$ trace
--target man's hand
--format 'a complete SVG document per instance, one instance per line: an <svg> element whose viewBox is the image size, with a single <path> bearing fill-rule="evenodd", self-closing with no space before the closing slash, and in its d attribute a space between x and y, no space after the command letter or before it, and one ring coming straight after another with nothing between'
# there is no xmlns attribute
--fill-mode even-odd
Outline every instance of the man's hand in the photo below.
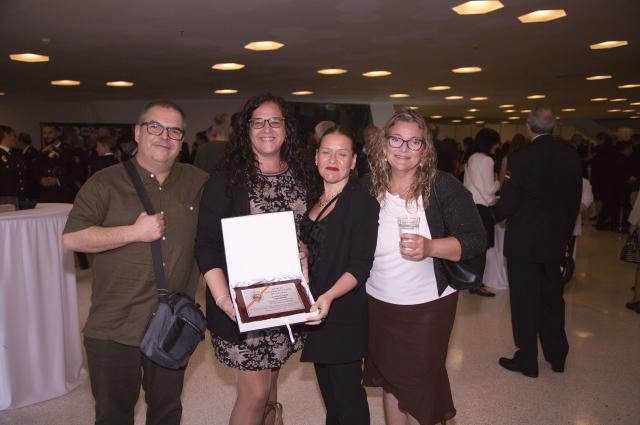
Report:
<svg viewBox="0 0 640 425"><path fill-rule="evenodd" d="M40 185L45 187L49 187L54 186L58 184L58 179L55 177L42 177L40 180Z"/></svg>
<svg viewBox="0 0 640 425"><path fill-rule="evenodd" d="M135 240L139 242L151 242L160 239L165 231L165 223L163 215L159 213L149 216L146 212L142 212L138 217L132 227L135 233Z"/></svg>

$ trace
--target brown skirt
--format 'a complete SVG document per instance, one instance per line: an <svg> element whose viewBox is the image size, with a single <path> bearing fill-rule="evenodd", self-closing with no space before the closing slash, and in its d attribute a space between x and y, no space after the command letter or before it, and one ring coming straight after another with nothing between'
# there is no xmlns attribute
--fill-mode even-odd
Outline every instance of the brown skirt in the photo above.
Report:
<svg viewBox="0 0 640 425"><path fill-rule="evenodd" d="M383 387L384 391L393 394L398 400L399 408L417 419L421 425L432 425L454 417L456 413L453 403L449 381L446 369L446 360L449 340L456 312L458 294L455 293L431 302L415 305L399 305L386 303L368 296L369 316L369 346L364 368L364 386Z"/></svg>

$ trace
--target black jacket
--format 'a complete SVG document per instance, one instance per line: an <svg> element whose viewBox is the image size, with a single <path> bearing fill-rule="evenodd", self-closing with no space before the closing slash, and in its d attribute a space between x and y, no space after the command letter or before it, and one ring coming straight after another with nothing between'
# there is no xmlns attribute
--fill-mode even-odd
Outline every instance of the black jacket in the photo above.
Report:
<svg viewBox="0 0 640 425"><path fill-rule="evenodd" d="M558 260L562 259L573 231L580 205L582 189L581 167L580 158L574 149L564 144L554 142L551 135L543 135L536 138L521 151L511 157L508 163L508 179L503 185L498 209L507 217L505 238L504 255L509 258L515 258L522 261L541 262Z"/></svg>
<svg viewBox="0 0 640 425"><path fill-rule="evenodd" d="M332 302L328 316L321 325L307 327L308 333L301 360L322 363L344 363L363 358L367 351L367 301L365 284L372 265L376 247L379 211L379 205L375 198L369 194L368 187L351 182L337 199L335 207L326 218L325 238L320 248L318 264L313 268L317 271L310 278L311 291L315 299L330 289L345 272L351 273L357 280L357 286L346 294Z"/></svg>

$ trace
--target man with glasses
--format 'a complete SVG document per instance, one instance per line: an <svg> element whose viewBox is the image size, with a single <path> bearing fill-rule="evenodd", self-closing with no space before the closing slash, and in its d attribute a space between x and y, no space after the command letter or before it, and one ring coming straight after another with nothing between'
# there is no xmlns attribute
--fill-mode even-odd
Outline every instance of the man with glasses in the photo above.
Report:
<svg viewBox="0 0 640 425"><path fill-rule="evenodd" d="M168 291L183 292L194 298L199 276L195 263L193 251L201 190L207 176L204 172L190 165L176 162L185 131L184 114L179 106L169 101L157 101L146 105L134 130L139 152L132 160L157 214L146 214L124 166L109 167L94 174L81 189L75 201L64 231L63 244L68 249L96 254L93 270L92 301L88 319L84 329L84 340L93 395L95 399L96 424L133 424L135 407L142 383L147 404L147 424L180 424L182 409L180 399L185 369L176 370L166 369L153 363L142 355L138 347L150 319L157 306L157 295L152 257L149 242L161 239L164 270Z"/></svg>

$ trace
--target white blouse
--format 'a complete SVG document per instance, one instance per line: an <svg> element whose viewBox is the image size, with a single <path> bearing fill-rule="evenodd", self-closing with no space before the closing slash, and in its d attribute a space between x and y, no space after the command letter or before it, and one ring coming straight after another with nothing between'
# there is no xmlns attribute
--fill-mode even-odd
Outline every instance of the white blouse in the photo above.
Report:
<svg viewBox="0 0 640 425"><path fill-rule="evenodd" d="M499 189L499 181L495 179L494 166L494 162L491 157L483 153L478 152L471 155L465 167L464 180L464 185L472 194L475 204L490 206L496 204L496 193Z"/></svg>
<svg viewBox="0 0 640 425"><path fill-rule="evenodd" d="M401 256L399 247L400 239L397 221L397 217L418 216L420 220L418 233L425 238L432 238L426 218L422 197L418 198L418 204L407 209L405 200L396 195L386 193L379 215L379 225L377 243L373 266L366 284L366 290L369 295L384 302L401 305L421 304L439 299L434 268L433 258L428 257L420 261L409 260ZM448 286L442 296L448 295L456 291Z"/></svg>

